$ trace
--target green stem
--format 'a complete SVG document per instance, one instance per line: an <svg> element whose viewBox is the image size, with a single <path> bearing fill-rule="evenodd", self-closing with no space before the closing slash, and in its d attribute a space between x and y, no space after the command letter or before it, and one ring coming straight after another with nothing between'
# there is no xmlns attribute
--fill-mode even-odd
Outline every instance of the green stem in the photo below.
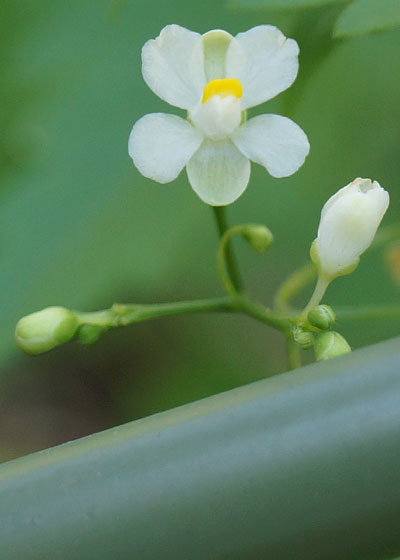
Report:
<svg viewBox="0 0 400 560"><path fill-rule="evenodd" d="M296 369L302 366L301 361L300 349L298 345L294 341L292 336L287 336L287 344L288 364L290 369Z"/></svg>
<svg viewBox="0 0 400 560"><path fill-rule="evenodd" d="M263 323L282 331L288 336L290 332L290 322L289 318L283 317L269 310L262 305L258 303L246 296L242 295L237 297L233 303L235 310L246 314Z"/></svg>
<svg viewBox="0 0 400 560"><path fill-rule="evenodd" d="M223 286L233 299L238 296L238 292L232 280L229 272L227 255L229 254L230 244L232 236L238 234L244 234L248 229L248 225L237 225L225 231L221 238L220 244L217 253L217 263L219 275Z"/></svg>
<svg viewBox="0 0 400 560"><path fill-rule="evenodd" d="M330 282L330 280L324 276L319 275L314 291L308 303L301 313L300 312L299 321L304 321L307 317L309 311L319 304L323 297Z"/></svg>
<svg viewBox="0 0 400 560"><path fill-rule="evenodd" d="M133 323L140 322L164 316L168 316L186 313L225 311L233 311L233 306L229 297L176 302L157 304L114 304L111 309L103 310L95 312L74 312L81 325L87 325L98 326L108 328L124 326Z"/></svg>
<svg viewBox="0 0 400 560"><path fill-rule="evenodd" d="M225 247L225 253L226 265L230 280L236 292L240 292L243 291L243 287L237 263L233 251L230 240L228 240ZM219 234L222 240L222 238L228 229L225 207L223 206L214 206L213 209Z"/></svg>
<svg viewBox="0 0 400 560"><path fill-rule="evenodd" d="M383 319L400 319L400 305L370 305L361 307L357 306L352 306L340 308L340 307L334 309L338 320L360 320Z"/></svg>
<svg viewBox="0 0 400 560"><path fill-rule="evenodd" d="M88 325L109 328L119 327L160 317L187 313L210 312L237 312L245 314L286 333L290 331L289 319L279 316L265 308L260 304L243 295L237 295L234 300L228 297L157 304L115 304L109 309L93 312L74 312L79 321L80 325Z"/></svg>
<svg viewBox="0 0 400 560"><path fill-rule="evenodd" d="M297 294L311 283L315 279L317 272L315 265L311 262L308 262L300 268L296 270L286 279L284 281L279 288L275 296L275 308L281 312L290 311L290 304L292 300Z"/></svg>

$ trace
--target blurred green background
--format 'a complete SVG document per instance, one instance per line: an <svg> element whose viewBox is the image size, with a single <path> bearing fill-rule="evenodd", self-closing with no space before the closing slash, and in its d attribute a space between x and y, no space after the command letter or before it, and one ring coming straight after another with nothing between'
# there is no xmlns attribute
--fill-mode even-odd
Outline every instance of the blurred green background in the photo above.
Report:
<svg viewBox="0 0 400 560"><path fill-rule="evenodd" d="M141 77L140 47L171 22L202 33L214 28L223 28L234 34L264 22L278 25L286 35L297 39L301 49L299 77L291 89L250 113L276 112L293 118L308 134L312 150L303 168L291 178L276 180L254 164L249 189L228 211L231 224L249 221L266 223L275 234L275 245L266 255L253 255L243 242L235 245L249 289L262 301L268 304L283 277L307 260L309 247L315 237L322 205L331 194L358 176L376 178L391 194L391 206L383 223L387 225L400 219L400 33L398 29L347 39L332 39L332 25L344 6L341 2L297 11L266 10L261 0L249 9L223 1L151 0L70 0L2 0L0 24L0 234L2 313L0 328L0 460L5 460L259 379L286 370L285 347L279 333L240 316L204 315L167 318L108 333L90 348L74 342L39 358L26 357L14 347L13 330L19 317L51 304L94 311L115 302L157 302L222 294L215 268L216 233L211 210L198 199L188 184L185 173L173 184L161 185L141 177L127 155L127 139L133 123L143 114L156 111L179 112L154 96ZM370 250L355 273L333 283L324 301L331 304L400 303L399 288L392 283L381 252ZM355 348L399 334L400 321L345 323L338 328ZM297 303L306 303L307 292Z"/></svg>

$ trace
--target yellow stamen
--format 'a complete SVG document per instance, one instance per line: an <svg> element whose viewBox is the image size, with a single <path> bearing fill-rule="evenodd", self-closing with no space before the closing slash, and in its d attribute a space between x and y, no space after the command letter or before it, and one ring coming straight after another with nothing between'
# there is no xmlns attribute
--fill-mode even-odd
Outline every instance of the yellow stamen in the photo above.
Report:
<svg viewBox="0 0 400 560"><path fill-rule="evenodd" d="M203 104L210 98L215 95L219 95L225 97L231 95L240 98L243 96L243 90L241 82L235 78L226 78L224 79L215 79L208 82L204 88L203 93L202 102Z"/></svg>

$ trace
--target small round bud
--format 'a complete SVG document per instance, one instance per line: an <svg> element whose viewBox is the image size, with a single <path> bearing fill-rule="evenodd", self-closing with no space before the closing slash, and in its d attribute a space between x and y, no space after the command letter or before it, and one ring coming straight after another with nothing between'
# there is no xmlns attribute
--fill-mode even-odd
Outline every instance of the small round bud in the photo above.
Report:
<svg viewBox="0 0 400 560"><path fill-rule="evenodd" d="M311 325L320 329L325 330L330 329L334 325L336 318L335 314L333 310L330 306L326 305L318 305L309 312L308 317L308 321Z"/></svg>
<svg viewBox="0 0 400 560"><path fill-rule="evenodd" d="M89 345L95 343L100 337L102 333L106 330L104 327L92 325L83 325L78 332L78 336L80 340L83 344Z"/></svg>
<svg viewBox="0 0 400 560"><path fill-rule="evenodd" d="M260 253L264 251L272 244L273 240L273 235L269 229L266 226L257 224L250 224L246 227L246 231L243 233L243 237L248 241L251 246L255 251Z"/></svg>
<svg viewBox="0 0 400 560"><path fill-rule="evenodd" d="M46 352L70 340L75 334L78 324L77 319L73 313L62 307L49 307L37 312L33 313L20 319L16 326L15 337L17 345L26 353L34 355Z"/></svg>
<svg viewBox="0 0 400 560"><path fill-rule="evenodd" d="M332 331L326 331L318 334L314 345L314 350L317 361L331 359L351 352L351 348L343 336L336 332Z"/></svg>
<svg viewBox="0 0 400 560"><path fill-rule="evenodd" d="M303 349L307 349L311 348L314 344L314 336L312 332L304 330L298 327L297 327L293 329L293 337L295 342Z"/></svg>

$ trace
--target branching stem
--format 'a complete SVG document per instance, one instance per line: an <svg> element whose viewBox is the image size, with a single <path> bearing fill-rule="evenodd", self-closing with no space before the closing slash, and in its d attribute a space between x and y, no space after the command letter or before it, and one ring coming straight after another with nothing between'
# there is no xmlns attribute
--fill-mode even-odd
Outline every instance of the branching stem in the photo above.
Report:
<svg viewBox="0 0 400 560"><path fill-rule="evenodd" d="M240 292L243 290L243 286L238 267L231 245L230 240L227 240L225 250L226 265L230 280L236 292ZM221 240L228 229L225 206L214 206L213 210Z"/></svg>

